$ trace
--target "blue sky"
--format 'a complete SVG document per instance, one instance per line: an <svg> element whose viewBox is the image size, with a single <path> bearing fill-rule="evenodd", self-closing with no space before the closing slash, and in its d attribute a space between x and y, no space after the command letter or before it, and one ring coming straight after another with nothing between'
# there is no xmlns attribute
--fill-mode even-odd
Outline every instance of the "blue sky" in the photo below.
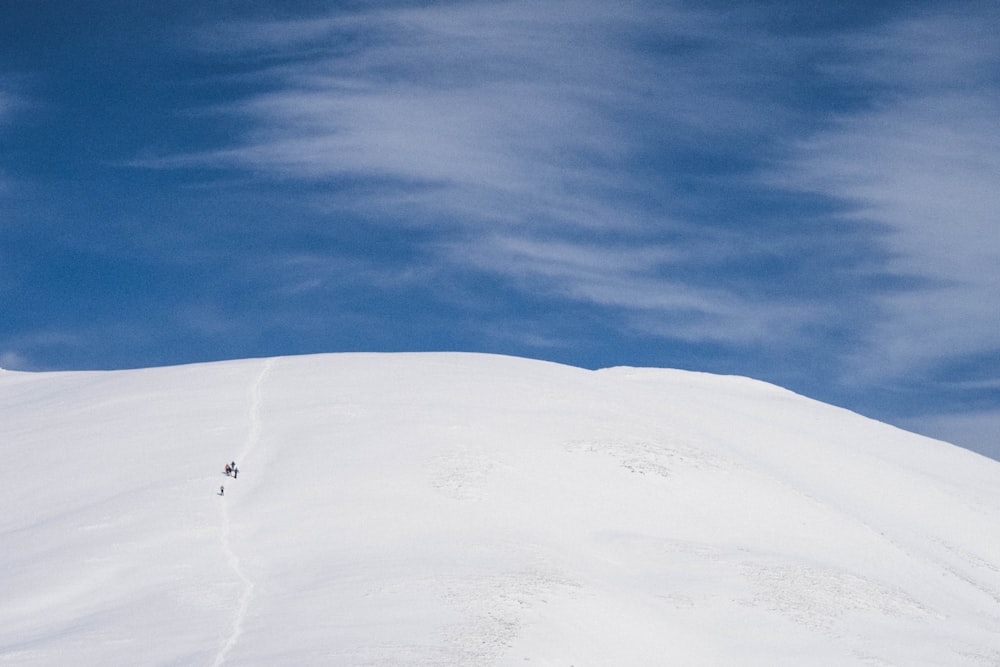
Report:
<svg viewBox="0 0 1000 667"><path fill-rule="evenodd" d="M29 370L127 368L255 356L322 352L458 350L514 354L594 368L616 365L665 366L751 376L1000 458L1000 39L1000 7L994 2L776 2L230 2L44 2L5 0L0 15L0 367Z"/></svg>

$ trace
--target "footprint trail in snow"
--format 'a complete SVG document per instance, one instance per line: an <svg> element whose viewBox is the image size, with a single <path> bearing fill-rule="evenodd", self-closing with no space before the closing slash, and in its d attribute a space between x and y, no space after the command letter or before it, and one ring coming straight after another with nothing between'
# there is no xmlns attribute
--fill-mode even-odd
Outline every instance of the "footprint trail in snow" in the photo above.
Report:
<svg viewBox="0 0 1000 667"><path fill-rule="evenodd" d="M230 528L229 502L221 502L222 510L220 541L228 562L237 578L242 582L242 591L239 598L231 631L215 657L212 667L221 667L242 634L245 616L253 595L254 583L243 571L239 557L233 549L229 538ZM273 364L274 359L266 359L251 389L249 416L249 432L243 449L237 458L242 462L254 450L260 438L261 424L260 410L262 401L262 389L265 379Z"/></svg>

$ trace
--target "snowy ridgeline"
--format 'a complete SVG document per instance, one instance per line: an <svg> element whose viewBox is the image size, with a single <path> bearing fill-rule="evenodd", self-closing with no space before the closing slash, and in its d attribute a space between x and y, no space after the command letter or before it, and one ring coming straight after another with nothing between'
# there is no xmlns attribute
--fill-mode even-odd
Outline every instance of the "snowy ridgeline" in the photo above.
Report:
<svg viewBox="0 0 1000 667"><path fill-rule="evenodd" d="M0 471L0 664L7 665L656 665L1000 665L1000 463L747 379L665 370L617 368L595 372L522 359L466 354L354 354L253 360L134 371L0 375ZM233 460L241 471L236 480L222 471Z"/></svg>

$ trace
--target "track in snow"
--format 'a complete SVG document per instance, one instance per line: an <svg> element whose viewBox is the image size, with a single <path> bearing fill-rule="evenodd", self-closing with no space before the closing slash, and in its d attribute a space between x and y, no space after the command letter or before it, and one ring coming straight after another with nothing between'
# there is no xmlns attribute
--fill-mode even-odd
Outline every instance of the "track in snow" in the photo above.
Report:
<svg viewBox="0 0 1000 667"><path fill-rule="evenodd" d="M233 549L229 539L230 527L229 504L223 496L221 506L221 528L220 539L224 553L235 575L242 583L243 587L239 599L231 631L215 657L211 667L221 667L225 662L230 652L237 642L242 633L245 616L253 595L254 583L243 571L239 557ZM244 461L257 445L260 437L261 426L260 409L262 401L262 389L265 379L273 364L274 359L266 359L251 389L249 416L249 432L243 449L237 457L239 461Z"/></svg>

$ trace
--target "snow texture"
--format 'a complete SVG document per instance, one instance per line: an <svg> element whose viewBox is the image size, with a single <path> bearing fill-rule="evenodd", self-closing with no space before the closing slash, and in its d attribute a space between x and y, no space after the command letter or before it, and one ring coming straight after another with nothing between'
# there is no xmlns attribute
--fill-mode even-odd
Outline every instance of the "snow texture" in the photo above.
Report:
<svg viewBox="0 0 1000 667"><path fill-rule="evenodd" d="M0 507L0 665L576 665L1000 665L1000 463L752 380L671 370L623 368L590 371L531 360L472 354L348 354L252 360L131 371L0 374ZM241 471L237 480L222 471L233 459Z"/></svg>

